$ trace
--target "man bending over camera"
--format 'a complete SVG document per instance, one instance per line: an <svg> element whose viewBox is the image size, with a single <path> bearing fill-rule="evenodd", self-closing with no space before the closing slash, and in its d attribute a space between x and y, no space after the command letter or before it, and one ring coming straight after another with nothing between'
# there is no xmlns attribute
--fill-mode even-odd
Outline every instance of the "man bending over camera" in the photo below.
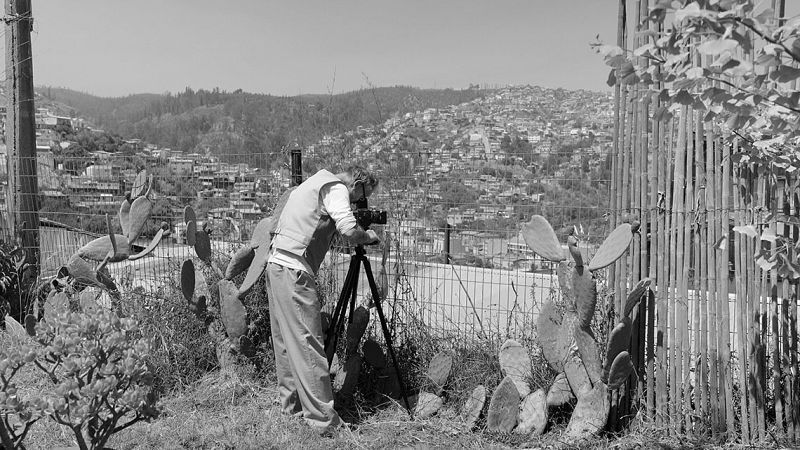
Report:
<svg viewBox="0 0 800 450"><path fill-rule="evenodd" d="M335 174L322 169L295 188L290 194L276 225L266 272L272 336L279 393L282 411L302 418L310 425L323 433L341 425L342 421L335 410L328 364L324 349L324 339L321 321L321 304L318 299L315 276L330 246L333 235L336 231L356 245L379 242L379 238L373 230L364 230L357 223L349 205L372 194L379 181L361 166L351 166L341 173Z"/></svg>

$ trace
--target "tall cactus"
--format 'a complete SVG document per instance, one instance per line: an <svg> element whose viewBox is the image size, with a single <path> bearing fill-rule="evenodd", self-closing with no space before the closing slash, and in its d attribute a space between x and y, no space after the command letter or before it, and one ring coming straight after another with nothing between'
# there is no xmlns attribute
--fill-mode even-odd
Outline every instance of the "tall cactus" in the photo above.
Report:
<svg viewBox="0 0 800 450"><path fill-rule="evenodd" d="M554 262L560 262L557 272L566 307L564 313L559 313L554 304L549 301L542 306L537 323L537 339L548 362L559 374L546 396L546 404L553 407L562 404L574 395L578 400L567 430L568 437L578 438L597 433L605 426L609 410L607 392L620 387L634 370L630 355L631 313L650 287L650 279L642 280L636 285L627 299L621 320L610 334L606 347L606 360L601 362L599 354L599 346L591 329L597 302L597 288L593 273L614 263L626 252L639 223L623 223L610 233L591 260L585 265L574 228L567 238L567 249L573 260L573 268L564 262L564 253L550 224L542 216L535 216L523 228L523 235L526 242L537 255Z"/></svg>

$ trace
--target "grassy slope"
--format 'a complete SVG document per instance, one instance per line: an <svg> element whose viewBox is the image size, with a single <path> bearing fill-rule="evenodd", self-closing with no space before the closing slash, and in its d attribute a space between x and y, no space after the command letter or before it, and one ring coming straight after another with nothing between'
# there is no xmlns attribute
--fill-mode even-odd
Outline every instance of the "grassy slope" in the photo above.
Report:
<svg viewBox="0 0 800 450"><path fill-rule="evenodd" d="M278 397L273 378L261 383L243 382L236 376L225 376L216 371L178 396L162 399L163 414L160 418L150 423L139 423L113 437L108 445L115 449L215 449L219 448L234 449L278 448L285 449L376 448L608 448L626 449L641 448L719 448L708 443L674 438L668 439L651 428L636 429L621 438L602 437L578 444L568 444L563 440L564 424L554 426L541 438L531 438L518 435L486 432L481 422L477 430L470 432L459 430L458 405L449 403L433 418L425 420L411 420L400 405L395 404L372 413L362 413L360 422L351 429L340 430L333 437L320 437L300 420L282 415L274 401ZM48 421L36 424L26 442L29 448L52 448L73 446L72 436L65 428Z"/></svg>

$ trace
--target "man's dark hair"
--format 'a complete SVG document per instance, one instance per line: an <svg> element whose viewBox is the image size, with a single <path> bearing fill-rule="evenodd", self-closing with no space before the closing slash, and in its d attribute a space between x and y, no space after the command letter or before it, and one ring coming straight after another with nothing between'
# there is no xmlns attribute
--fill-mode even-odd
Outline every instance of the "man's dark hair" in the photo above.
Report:
<svg viewBox="0 0 800 450"><path fill-rule="evenodd" d="M363 167L359 165L352 165L345 170L348 174L352 176L354 184L360 181L374 189L378 184L378 180L375 175Z"/></svg>

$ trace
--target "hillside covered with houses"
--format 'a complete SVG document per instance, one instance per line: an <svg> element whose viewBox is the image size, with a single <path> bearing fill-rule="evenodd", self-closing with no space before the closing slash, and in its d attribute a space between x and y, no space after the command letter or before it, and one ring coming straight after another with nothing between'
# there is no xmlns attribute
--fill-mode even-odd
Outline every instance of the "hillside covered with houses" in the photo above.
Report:
<svg viewBox="0 0 800 450"><path fill-rule="evenodd" d="M367 123L341 133L330 133L313 142L294 141L284 146L284 151L251 154L248 158L232 158L221 137L219 148L205 144L185 150L164 147L136 136L119 136L99 128L67 107L37 95L37 158L42 218L98 234L105 231L104 213L114 214L139 169L146 168L155 175L157 200L153 229L163 220L171 224L175 240L180 241L182 208L189 203L212 225L219 240L246 240L253 225L271 210L278 195L290 185L288 149L302 149L304 173L312 173L319 168L339 168L357 160L380 172L382 187L371 200L371 205L389 211L388 229L398 237L398 244L416 259L438 261L447 247L451 260L472 265L529 269L538 265L519 236L521 226L534 214L547 214L555 225L581 224L589 235L599 233L605 225L602 215L607 202L613 111L610 94L526 86L514 86L491 91L468 102L402 113L385 114L383 122Z"/></svg>

